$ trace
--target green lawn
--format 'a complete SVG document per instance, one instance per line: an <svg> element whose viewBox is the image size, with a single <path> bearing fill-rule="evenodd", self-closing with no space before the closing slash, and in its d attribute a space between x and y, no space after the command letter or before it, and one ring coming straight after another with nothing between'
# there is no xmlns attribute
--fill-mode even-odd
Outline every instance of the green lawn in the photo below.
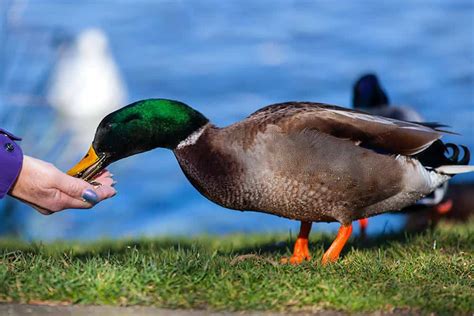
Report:
<svg viewBox="0 0 474 316"><path fill-rule="evenodd" d="M352 237L339 263L324 267L318 264L324 248L328 248L333 236L312 233L313 261L296 267L278 264L280 257L290 254L291 245L289 235L234 235L221 238L205 236L193 239L161 239L130 241L108 241L90 244L62 243L47 245L34 244L30 245L8 240L0 241L0 302L38 302L125 305L151 305L174 308L193 308L217 310L264 310L287 311L330 309L349 311L370 311L400 308L423 312L436 312L440 314L472 313L474 309L474 221L466 224L454 226L444 225L434 230L416 234L387 235L365 241Z"/></svg>

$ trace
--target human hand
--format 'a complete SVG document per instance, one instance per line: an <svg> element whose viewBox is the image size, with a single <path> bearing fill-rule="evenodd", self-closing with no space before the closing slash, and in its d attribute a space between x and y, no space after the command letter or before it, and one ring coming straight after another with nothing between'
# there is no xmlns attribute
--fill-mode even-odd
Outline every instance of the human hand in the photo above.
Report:
<svg viewBox="0 0 474 316"><path fill-rule="evenodd" d="M94 186L83 180L69 176L57 169L54 165L28 156L24 156L22 168L16 182L10 191L10 195L30 205L44 215L49 215L69 208L84 209L90 208L99 202L115 195L117 191L112 187L114 182L110 173L107 170L94 180L98 184Z"/></svg>

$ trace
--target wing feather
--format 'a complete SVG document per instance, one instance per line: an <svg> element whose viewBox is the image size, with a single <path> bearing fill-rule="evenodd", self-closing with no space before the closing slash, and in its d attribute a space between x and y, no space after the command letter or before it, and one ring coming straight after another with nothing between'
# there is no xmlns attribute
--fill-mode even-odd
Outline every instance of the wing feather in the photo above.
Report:
<svg viewBox="0 0 474 316"><path fill-rule="evenodd" d="M247 120L255 122L261 128L265 128L269 124L278 125L286 133L300 132L304 130L313 129L336 137L350 140L367 147L383 150L395 154L414 155L428 148L431 144L442 136L442 131L432 127L416 123L397 120L369 114L364 112L326 104L306 102L288 102L265 107L249 116Z"/></svg>

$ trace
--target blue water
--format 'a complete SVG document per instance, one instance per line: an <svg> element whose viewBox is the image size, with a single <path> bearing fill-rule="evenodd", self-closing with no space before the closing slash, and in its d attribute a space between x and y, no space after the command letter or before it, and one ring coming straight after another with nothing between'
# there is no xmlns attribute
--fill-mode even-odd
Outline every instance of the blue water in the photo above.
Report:
<svg viewBox="0 0 474 316"><path fill-rule="evenodd" d="M349 106L352 82L364 71L378 72L393 102L412 105L429 121L439 121L449 125L463 136L448 136L448 140L474 147L474 5L472 1L353 1L349 2L319 1L97 1L41 1L23 1L16 17L18 21L12 41L17 44L15 51L9 50L9 70L3 81L2 95L44 91L36 78L47 75L49 67L54 61L54 55L48 47L52 34L74 34L87 27L95 26L103 29L108 35L112 50L128 87L129 101L151 97L161 97L182 100L205 114L218 125L227 125L268 104L292 100L309 100ZM298 229L297 222L268 215L249 212L242 213L224 209L203 198L185 179L171 152L160 149L119 162L110 168L118 182L118 196L88 211L70 211L48 217L40 216L33 210L18 205L13 218L22 236L26 238L49 240L61 238L86 240L107 237L139 236L145 235L285 231ZM53 113L42 107L24 107L5 114L10 103L3 102L2 125L14 128L26 138L23 147L27 153L54 161L56 145L52 145L41 127L33 129L19 111L27 112L27 121L36 126L49 125L54 121ZM371 219L369 233L399 230L404 222L404 216L384 215ZM65 170L87 151L78 147L76 156L66 161L57 161L58 165ZM314 230L334 230L338 225L318 224ZM471 176L458 176L457 181L473 180Z"/></svg>

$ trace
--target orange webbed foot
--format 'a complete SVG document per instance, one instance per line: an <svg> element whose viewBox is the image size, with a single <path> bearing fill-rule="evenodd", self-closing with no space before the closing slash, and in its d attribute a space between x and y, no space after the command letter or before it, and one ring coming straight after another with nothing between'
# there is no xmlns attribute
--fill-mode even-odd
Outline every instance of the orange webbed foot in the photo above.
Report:
<svg viewBox="0 0 474 316"><path fill-rule="evenodd" d="M289 258L282 258L281 262L285 264L290 263L295 265L300 264L304 261L307 260L307 261L311 260L311 258L308 246L308 239L302 238L298 238L295 243L293 255Z"/></svg>
<svg viewBox="0 0 474 316"><path fill-rule="evenodd" d="M281 263L290 263L295 265L300 264L307 259L309 261L311 258L308 245L309 245L308 237L310 232L312 223L310 222L301 222L300 232L296 241L294 247L293 255L289 258L282 258Z"/></svg>

